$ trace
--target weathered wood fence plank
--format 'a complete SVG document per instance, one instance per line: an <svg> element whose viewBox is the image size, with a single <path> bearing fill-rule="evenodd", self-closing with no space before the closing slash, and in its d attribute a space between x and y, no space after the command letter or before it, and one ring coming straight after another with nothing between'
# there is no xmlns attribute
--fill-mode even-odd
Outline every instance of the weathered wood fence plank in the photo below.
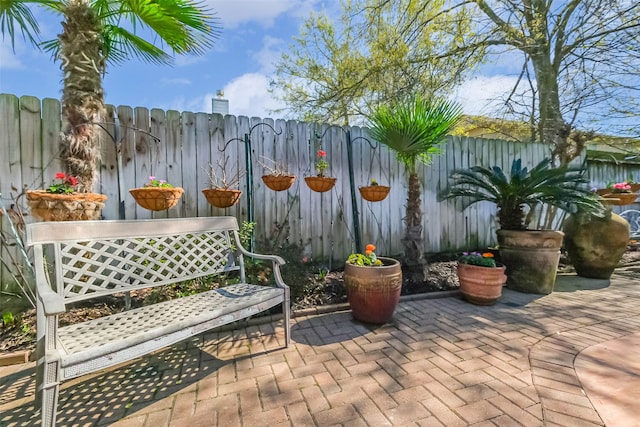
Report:
<svg viewBox="0 0 640 427"><path fill-rule="evenodd" d="M355 249L355 227L356 209L362 246L374 242L380 254L397 255L401 253L407 190L407 176L403 167L386 147L369 140L366 128L342 128L298 122L168 110L108 106L101 132L101 163L99 191L109 196L103 214L105 219L128 218L183 217L231 214L243 221L248 219L247 177L241 179L239 186L243 193L239 203L231 208L221 209L210 207L200 191L209 186L207 171L210 163L215 167L227 157L228 176L246 168L245 136L250 140L253 175L253 218L256 223L255 240L277 246L292 244L300 248L300 256L340 263ZM495 243L496 209L491 204L481 203L461 212L461 201L440 201L438 196L446 187L450 170L477 165L498 165L508 169L514 157L521 157L526 164L533 165L549 154L549 147L542 145L467 138L451 137L443 147L443 154L434 157L432 166L419 166L425 247L428 253L486 247ZM62 125L59 101L2 94L0 98L0 157L4 165L0 170L0 189L4 202L9 205L25 189L41 188L52 181L55 173L61 170L59 135ZM136 205L128 190L143 185L151 174L183 188L185 192L178 206L166 212L149 212ZM592 183L599 187L631 176L640 181L640 164L589 161L588 170ZM265 157L285 165L297 178L292 189L274 193L263 184L261 177L266 172L259 162L266 162ZM321 148L327 151L330 165L327 174L338 178L335 188L325 193L314 193L304 183L304 177L315 175L316 152ZM357 187L368 185L372 179L392 187L389 196L382 202L368 202L361 198ZM347 130L351 135L353 160L353 184L349 176L347 142ZM352 185L355 192L355 204L351 197ZM629 207L615 207L616 212Z"/></svg>

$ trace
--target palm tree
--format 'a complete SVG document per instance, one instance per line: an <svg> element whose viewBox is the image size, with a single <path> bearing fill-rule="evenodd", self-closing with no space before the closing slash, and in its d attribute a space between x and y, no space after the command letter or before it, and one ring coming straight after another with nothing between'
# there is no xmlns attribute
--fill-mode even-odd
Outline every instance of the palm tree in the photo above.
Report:
<svg viewBox="0 0 640 427"><path fill-rule="evenodd" d="M420 206L420 183L417 171L417 163L430 164L432 156L440 152L439 146L445 139L446 135L460 119L462 112L461 106L451 102L437 99L431 100L418 95L413 98L395 102L389 105L384 105L375 110L370 119L370 133L373 138L389 147L404 166L408 174L408 190L406 212L404 220L406 227L402 241L405 253L405 266L414 272L422 271L423 263L424 243L422 235L423 227L422 222L423 216Z"/></svg>
<svg viewBox="0 0 640 427"><path fill-rule="evenodd" d="M104 95L102 87L102 79L108 63L120 63L133 56L147 62L157 64L172 64L172 54L203 54L220 34L220 27L217 18L211 16L205 5L186 0L171 0L162 2L141 0L3 0L0 10L0 28L9 35L13 45L18 29L24 38L53 55L54 59L59 61L63 74L62 113L67 122L62 138L63 157L69 173L79 179L78 191L90 193L97 179L98 171L99 149L95 127L103 115L104 107ZM63 16L62 33L54 40L38 43L40 31L37 21L28 6L29 2ZM139 36L140 32L155 38L153 43ZM162 49L166 46L169 52Z"/></svg>
<svg viewBox="0 0 640 427"><path fill-rule="evenodd" d="M596 196L590 190L582 168L563 166L554 168L550 159L544 159L530 170L526 167L523 168L521 159L515 159L512 164L509 178L499 166L487 167L475 166L468 169L452 170L450 177L452 183L443 196L444 199L461 197L464 208L481 201L493 202L498 208L498 220L501 230L526 230L525 206L532 208L537 205L546 205L556 207L570 213L588 213L603 217L605 209Z"/></svg>

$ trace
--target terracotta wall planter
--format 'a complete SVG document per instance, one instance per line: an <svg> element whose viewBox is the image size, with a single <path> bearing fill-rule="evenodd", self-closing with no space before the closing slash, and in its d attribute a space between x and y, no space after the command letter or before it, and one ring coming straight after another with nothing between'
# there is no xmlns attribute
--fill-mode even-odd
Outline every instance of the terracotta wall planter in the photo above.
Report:
<svg viewBox="0 0 640 427"><path fill-rule="evenodd" d="M381 257L377 257L383 262L383 266L358 266L347 263L344 270L344 279L349 301L354 318L367 323L382 324L390 321L401 294L402 282L402 272L400 263L396 259Z"/></svg>
<svg viewBox="0 0 640 427"><path fill-rule="evenodd" d="M311 176L303 178L310 189L316 192L325 192L331 190L334 186L336 182L337 178L332 177L316 176Z"/></svg>
<svg viewBox="0 0 640 427"><path fill-rule="evenodd" d="M359 191L362 197L366 200L372 202L378 202L384 200L387 196L389 194L390 188L389 186L375 185L367 186L359 187Z"/></svg>
<svg viewBox="0 0 640 427"><path fill-rule="evenodd" d="M507 279L505 272L505 266L489 267L474 265L463 263L458 263L457 270L458 277L460 284L460 291L464 298L469 302L478 305L493 305L501 296L502 292L502 288Z"/></svg>
<svg viewBox="0 0 640 427"><path fill-rule="evenodd" d="M606 199L606 203L612 205L627 205L635 203L636 199L637 199L638 195L637 193L609 193L602 196Z"/></svg>
<svg viewBox="0 0 640 427"><path fill-rule="evenodd" d="M30 208L31 215L35 218L41 221L65 221L88 220L95 220L100 218L101 212L104 207L107 196L99 193L79 193L63 194L51 193L44 190L28 190L26 194L27 203Z"/></svg>
<svg viewBox="0 0 640 427"><path fill-rule="evenodd" d="M129 192L140 206L146 209L154 211L160 211L172 208L177 204L184 191L181 187L143 187L142 188L130 189Z"/></svg>
<svg viewBox="0 0 640 427"><path fill-rule="evenodd" d="M289 189L293 184L296 178L295 176L291 175L265 175L261 177L263 181L267 187L274 191L283 191Z"/></svg>
<svg viewBox="0 0 640 427"><path fill-rule="evenodd" d="M203 189L202 192L208 202L213 206L219 208L226 208L234 205L238 202L241 195L243 191L231 189L216 188L212 189Z"/></svg>

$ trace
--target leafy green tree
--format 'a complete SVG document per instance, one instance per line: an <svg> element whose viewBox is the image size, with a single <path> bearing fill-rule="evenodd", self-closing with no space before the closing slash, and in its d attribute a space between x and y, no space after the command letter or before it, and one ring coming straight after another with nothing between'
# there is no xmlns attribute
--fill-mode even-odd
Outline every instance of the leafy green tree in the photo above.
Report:
<svg viewBox="0 0 640 427"><path fill-rule="evenodd" d="M60 64L63 74L62 111L67 123L62 139L64 157L68 172L79 179L78 191L91 192L98 175L99 149L95 125L104 113L104 98L102 79L108 63L120 63L132 57L154 64L172 64L173 54L203 54L220 34L219 22L204 5L187 0L150 1L138 0L2 0L0 11L0 28L4 35L8 34L13 44L19 31L25 39L51 53ZM37 21L29 8L29 4L44 8L62 16L62 31L56 40L38 43L40 31ZM153 42L141 37L139 32L152 37Z"/></svg>
<svg viewBox="0 0 640 427"><path fill-rule="evenodd" d="M640 116L638 75L640 71L640 3L626 0L573 0L569 1L527 0L516 2L509 0L471 0L458 2L447 13L463 8L473 14L475 26L458 46L446 53L454 61L458 61L458 55L468 52L520 53L523 59L521 75L517 82L529 80L526 96L518 97L523 92L517 87L504 102L510 111L526 109L537 130L533 137L553 146L553 157L561 165L567 164L581 152L591 134L575 131L576 122L581 118L585 121L586 116L606 120L616 119L622 116ZM432 19L416 13L415 17L424 25L428 25Z"/></svg>
<svg viewBox="0 0 640 427"><path fill-rule="evenodd" d="M406 212L404 220L406 227L402 242L404 247L405 266L416 272L423 272L424 241L422 236L423 228L420 194L420 182L417 169L418 163L430 164L432 156L440 152L439 145L444 142L447 134L462 116L462 110L460 106L449 101L430 99L417 95L411 98L379 106L371 115L370 136L395 152L397 159L403 164L408 175L408 190Z"/></svg>
<svg viewBox="0 0 640 427"><path fill-rule="evenodd" d="M403 99L416 93L445 96L476 66L479 56L471 50L467 51L455 62L441 55L457 47L471 29L470 17L464 8L446 15L441 13L445 1L437 0L396 0L379 6L380 0L342 0L340 19L332 19L326 12L313 14L305 21L300 33L287 53L283 54L276 66L275 78L272 83L272 93L284 101L288 111L305 120L347 125L368 116L378 105ZM417 11L430 20L426 25L415 18Z"/></svg>

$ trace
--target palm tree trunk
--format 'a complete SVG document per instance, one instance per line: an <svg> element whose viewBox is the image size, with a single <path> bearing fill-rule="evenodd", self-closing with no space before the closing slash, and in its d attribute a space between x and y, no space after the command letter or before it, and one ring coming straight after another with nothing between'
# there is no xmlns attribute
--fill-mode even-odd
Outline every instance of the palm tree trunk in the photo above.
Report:
<svg viewBox="0 0 640 427"><path fill-rule="evenodd" d="M63 82L62 113L67 122L67 126L62 136L63 158L69 173L77 177L79 181L78 192L91 192L98 176L99 147L98 137L94 123L98 123L104 108L104 95L102 87L102 75L105 69L104 58L101 51L100 24L93 10L83 0L72 0L66 8L62 34L59 34L61 67L64 74Z"/></svg>
<svg viewBox="0 0 640 427"><path fill-rule="evenodd" d="M409 175L408 194L407 198L406 215L404 219L405 225L405 235L402 240L404 248L405 260L405 267L416 272L422 274L424 265L424 260L423 256L424 250L424 241L422 235L423 230L420 192L420 183L416 172L411 172Z"/></svg>

